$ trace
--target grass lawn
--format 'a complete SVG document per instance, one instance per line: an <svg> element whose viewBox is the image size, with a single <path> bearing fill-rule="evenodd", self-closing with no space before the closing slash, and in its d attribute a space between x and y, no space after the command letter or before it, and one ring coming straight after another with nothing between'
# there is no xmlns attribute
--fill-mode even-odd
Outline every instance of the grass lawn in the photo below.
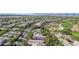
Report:
<svg viewBox="0 0 79 59"><path fill-rule="evenodd" d="M79 32L72 32L72 34L79 42Z"/></svg>
<svg viewBox="0 0 79 59"><path fill-rule="evenodd" d="M72 32L72 35L79 37L79 32Z"/></svg>
<svg viewBox="0 0 79 59"><path fill-rule="evenodd" d="M64 27L64 30L62 31L66 31L68 29L72 28L72 27L75 23L75 21L71 20L62 20L61 22ZM79 42L79 32L71 32L72 36L74 36Z"/></svg>
<svg viewBox="0 0 79 59"><path fill-rule="evenodd" d="M73 25L73 23L69 20L62 20L62 25L64 26L64 30L70 29Z"/></svg>

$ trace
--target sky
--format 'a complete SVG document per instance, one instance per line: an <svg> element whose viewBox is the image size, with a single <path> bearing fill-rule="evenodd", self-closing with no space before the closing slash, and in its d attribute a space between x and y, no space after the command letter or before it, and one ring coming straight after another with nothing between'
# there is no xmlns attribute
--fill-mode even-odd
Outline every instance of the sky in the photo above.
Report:
<svg viewBox="0 0 79 59"><path fill-rule="evenodd" d="M79 13L79 2L78 4L79 0L0 0L0 13Z"/></svg>

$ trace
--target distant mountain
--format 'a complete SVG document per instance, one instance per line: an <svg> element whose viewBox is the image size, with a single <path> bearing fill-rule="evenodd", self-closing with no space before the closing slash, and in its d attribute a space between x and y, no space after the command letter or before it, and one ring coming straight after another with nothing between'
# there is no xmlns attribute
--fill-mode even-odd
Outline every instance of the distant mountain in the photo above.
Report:
<svg viewBox="0 0 79 59"><path fill-rule="evenodd" d="M32 16L79 16L79 13L0 13L0 16L25 16L23 15L27 16L25 15Z"/></svg>
<svg viewBox="0 0 79 59"><path fill-rule="evenodd" d="M79 13L36 13L32 15L42 15L53 16L79 16Z"/></svg>
<svg viewBox="0 0 79 59"><path fill-rule="evenodd" d="M0 16L21 16L26 15L30 15L32 14L26 13L27 14L19 13L0 13Z"/></svg>

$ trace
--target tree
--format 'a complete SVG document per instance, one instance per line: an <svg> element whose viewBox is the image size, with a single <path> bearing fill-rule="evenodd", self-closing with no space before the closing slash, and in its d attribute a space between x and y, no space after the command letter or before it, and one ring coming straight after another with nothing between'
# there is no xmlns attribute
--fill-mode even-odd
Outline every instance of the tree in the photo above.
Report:
<svg viewBox="0 0 79 59"><path fill-rule="evenodd" d="M29 39L32 39L33 37L33 32L31 30L30 33L29 31L27 35Z"/></svg>
<svg viewBox="0 0 79 59"><path fill-rule="evenodd" d="M44 36L46 36L50 34L49 30L45 28L41 28L43 29L41 31Z"/></svg>
<svg viewBox="0 0 79 59"><path fill-rule="evenodd" d="M13 37L15 36L11 36L9 39L10 45L12 45L15 41L16 43L16 38Z"/></svg>

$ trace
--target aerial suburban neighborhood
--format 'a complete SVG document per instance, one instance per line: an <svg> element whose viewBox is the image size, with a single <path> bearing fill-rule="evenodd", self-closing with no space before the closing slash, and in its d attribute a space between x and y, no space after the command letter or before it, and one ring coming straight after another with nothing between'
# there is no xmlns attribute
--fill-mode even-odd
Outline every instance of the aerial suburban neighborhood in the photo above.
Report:
<svg viewBox="0 0 79 59"><path fill-rule="evenodd" d="M39 15L41 14L36 14L32 15L32 14L30 15L1 15L0 18L0 46L79 46L79 16L75 16L71 14L67 14L67 17L65 13L64 15L62 14L45 14Z"/></svg>

